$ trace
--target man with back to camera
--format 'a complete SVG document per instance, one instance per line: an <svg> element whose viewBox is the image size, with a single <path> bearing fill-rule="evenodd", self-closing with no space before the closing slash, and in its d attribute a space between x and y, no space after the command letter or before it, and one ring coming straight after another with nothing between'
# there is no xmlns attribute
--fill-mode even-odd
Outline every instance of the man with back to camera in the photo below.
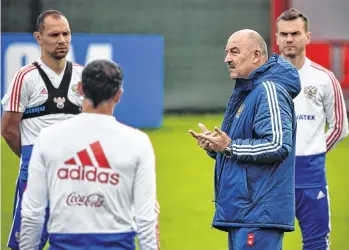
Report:
<svg viewBox="0 0 349 250"><path fill-rule="evenodd" d="M295 179L296 183L296 214L302 233L304 250L321 250L329 249L330 244L329 237L331 228L330 223L330 209L328 188L326 179L325 164L326 153L330 150L340 141L348 135L348 122L346 108L340 84L332 72L306 58L306 46L310 41L310 35L308 18L301 12L292 8L282 13L277 20L276 34L277 44L282 56L293 64L298 70L301 80L302 91L294 100L297 120L296 173ZM326 121L329 129L326 132Z"/></svg>
<svg viewBox="0 0 349 250"><path fill-rule="evenodd" d="M16 186L15 198L13 216L13 222L8 242L8 247L12 249L19 249L18 243L20 232L20 216L22 197L23 192L26 186L28 171L28 164L35 139L41 130L46 127L71 117L81 112L81 102L80 97L76 91L77 84L81 79L82 66L66 61L66 56L69 52L71 40L71 33L68 21L64 14L56 10L47 10L38 16L36 26L36 30L33 35L40 47L41 51L41 57L35 62L25 66L16 72L7 92L2 101L4 111L1 124L1 133L4 138L11 149L20 159L20 168ZM45 224L40 249L43 249L47 241L46 222Z"/></svg>
<svg viewBox="0 0 349 250"><path fill-rule="evenodd" d="M292 100L300 91L299 75L295 67L283 58L273 54L268 60L267 47L265 41L257 32L250 30L239 30L229 37L225 50L226 56L224 61L228 66L231 79L236 79L235 88L230 98L224 117L222 128L210 131L202 124L198 124L202 130L201 134L189 131L196 140L199 146L208 152L211 157L215 159L215 214L212 225L217 229L228 232L228 242L230 250L254 249L259 250L281 250L284 232L294 231L294 212L295 208L294 171L296 128L296 119Z"/></svg>
<svg viewBox="0 0 349 250"><path fill-rule="evenodd" d="M159 250L158 220L159 206L156 199L155 157L151 142L145 133L122 124L115 120L113 113L115 105L119 102L123 91L122 87L123 75L119 66L107 60L97 60L87 64L82 73L82 81L78 88L83 97L82 113L70 119L42 130L35 143L31 160L29 166L28 186L23 196L22 211L22 222L20 242L21 250L26 250L36 249L39 243L39 237L43 224L46 200L50 200L50 216L48 225L50 249L57 249L82 250L87 249L100 250L104 249L123 250L135 250L134 238L137 231L140 250Z"/></svg>

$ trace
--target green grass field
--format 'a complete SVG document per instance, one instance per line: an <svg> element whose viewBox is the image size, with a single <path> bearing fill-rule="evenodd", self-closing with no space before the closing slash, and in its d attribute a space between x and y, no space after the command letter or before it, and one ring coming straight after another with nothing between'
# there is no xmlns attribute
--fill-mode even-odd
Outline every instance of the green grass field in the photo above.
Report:
<svg viewBox="0 0 349 250"><path fill-rule="evenodd" d="M163 127L158 130L147 130L155 149L157 160L157 170L158 198L161 206L160 225L161 250L227 250L227 237L225 233L210 228L214 210L213 197L213 161L198 147L193 139L188 133L188 129L198 130L197 123L202 122L210 128L221 123L222 115L194 116L165 116ZM349 198L348 194L349 186L349 138L342 142L327 156L327 168L331 199L332 224L331 245L331 250L349 250ZM2 249L6 249L6 242L11 223L13 198L18 167L18 160L2 140L1 156L1 204L2 208L1 233L2 239L1 243ZM283 250L301 250L301 238L298 226L296 232L286 233Z"/></svg>

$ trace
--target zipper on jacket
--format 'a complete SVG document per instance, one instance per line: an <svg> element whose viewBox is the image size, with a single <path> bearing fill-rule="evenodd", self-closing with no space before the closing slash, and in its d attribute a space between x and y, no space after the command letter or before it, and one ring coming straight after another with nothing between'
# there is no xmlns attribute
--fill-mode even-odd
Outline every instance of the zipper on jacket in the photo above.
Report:
<svg viewBox="0 0 349 250"><path fill-rule="evenodd" d="M252 201L252 196L251 191L248 185L248 181L247 170L245 167L242 168L244 180L245 183L244 183L247 196L247 198L251 203Z"/></svg>

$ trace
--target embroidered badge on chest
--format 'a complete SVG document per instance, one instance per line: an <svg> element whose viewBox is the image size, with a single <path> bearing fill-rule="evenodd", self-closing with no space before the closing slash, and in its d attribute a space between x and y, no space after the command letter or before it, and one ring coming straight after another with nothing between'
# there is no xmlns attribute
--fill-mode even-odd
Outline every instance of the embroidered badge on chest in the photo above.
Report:
<svg viewBox="0 0 349 250"><path fill-rule="evenodd" d="M310 99L314 99L318 91L316 87L312 86L308 86L304 88L304 93L306 98Z"/></svg>
<svg viewBox="0 0 349 250"><path fill-rule="evenodd" d="M243 104L241 104L237 111L235 115L235 118L239 118L245 106L244 102Z"/></svg>
<svg viewBox="0 0 349 250"><path fill-rule="evenodd" d="M76 96L80 97L80 95L78 91L78 83L74 84L71 86L72 93L73 92Z"/></svg>
<svg viewBox="0 0 349 250"><path fill-rule="evenodd" d="M66 100L65 101L65 97L61 98L63 97L55 97L53 100L57 105L56 104L57 108L62 109L64 108L64 104Z"/></svg>

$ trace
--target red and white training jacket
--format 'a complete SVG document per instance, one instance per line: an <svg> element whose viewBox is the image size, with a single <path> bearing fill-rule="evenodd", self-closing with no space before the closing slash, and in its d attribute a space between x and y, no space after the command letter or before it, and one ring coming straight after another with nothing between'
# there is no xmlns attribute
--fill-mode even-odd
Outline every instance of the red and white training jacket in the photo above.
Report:
<svg viewBox="0 0 349 250"><path fill-rule="evenodd" d="M296 187L304 187L308 188L326 185L325 176L325 154L337 144L341 140L348 135L348 122L346 108L340 84L332 72L306 58L304 65L299 71L301 81L302 91L294 100L297 118L296 165ZM326 132L326 122L329 126Z"/></svg>
<svg viewBox="0 0 349 250"><path fill-rule="evenodd" d="M44 82L35 66L31 64L28 64L17 71L12 80L7 91L2 100L2 103L4 111L17 112L24 113L26 109L39 106L44 103L45 103L48 98L48 93ZM75 116L71 114L61 114L53 114L22 120L20 124L21 140L22 146L27 145L32 145L42 129L56 123ZM68 98L70 102L78 106L81 106L81 97L77 91L77 86L81 79L83 67L80 65L73 63L73 68L70 86L68 92ZM47 75L55 89L59 87L65 72L64 70L59 75L43 63L41 59L36 60L36 61Z"/></svg>
<svg viewBox="0 0 349 250"><path fill-rule="evenodd" d="M21 249L35 249L39 244L47 201L49 201L50 215L48 226L48 231L50 235L50 245L55 249L134 249L134 235L138 237L140 249L145 250L159 250L158 220L159 208L156 198L156 188L155 157L151 142L145 133L117 122L113 116L87 113L82 113L72 118L56 124L42 130L34 146L30 162L27 188L24 193L22 207L22 218L20 242Z"/></svg>

